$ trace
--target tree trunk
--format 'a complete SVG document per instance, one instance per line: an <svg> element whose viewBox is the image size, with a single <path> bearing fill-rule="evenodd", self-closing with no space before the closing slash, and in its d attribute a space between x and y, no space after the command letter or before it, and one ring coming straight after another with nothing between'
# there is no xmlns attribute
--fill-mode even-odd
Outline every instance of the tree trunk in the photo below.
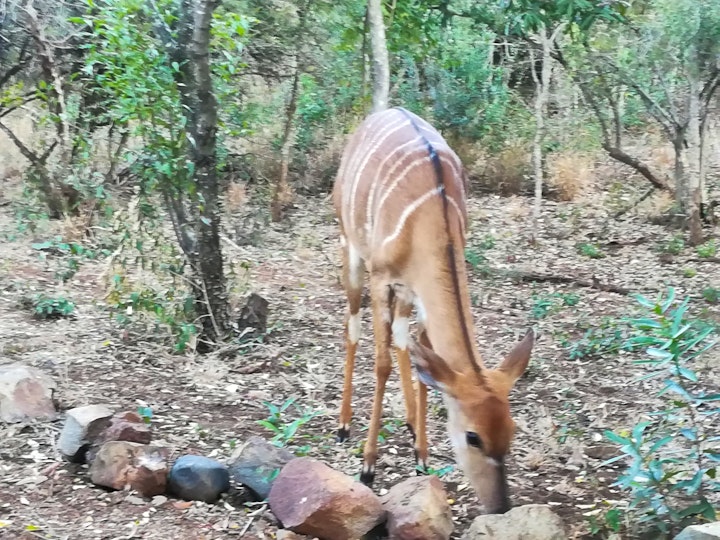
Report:
<svg viewBox="0 0 720 540"><path fill-rule="evenodd" d="M532 67L531 71L536 90L534 110L536 128L533 143L532 159L534 174L534 205L531 232L531 241L534 245L537 241L537 237L542 203L543 173L543 157L542 146L545 134L545 127L544 122L552 75L552 59L551 55L554 42L562 27L560 26L553 31L552 35L548 35L547 31L543 26L538 36L542 45L542 66L540 78L538 78L535 68L535 55L532 47L530 51Z"/></svg>
<svg viewBox="0 0 720 540"><path fill-rule="evenodd" d="M382 0L368 0L367 9L372 55L373 77L373 112L377 112L388 108L390 80L389 57L386 42L382 10Z"/></svg>
<svg viewBox="0 0 720 540"><path fill-rule="evenodd" d="M693 72L693 66L690 70L689 83L688 124L685 138L687 146L687 183L687 198L686 213L689 225L689 241L691 245L697 245L703 242L703 235L700 209L702 200L702 143L700 109L700 85L697 78Z"/></svg>
<svg viewBox="0 0 720 540"><path fill-rule="evenodd" d="M210 30L213 12L217 3L212 0L197 0L194 12L191 55L193 79L189 85L194 91L193 99L195 110L187 112L193 121L190 127L192 138L190 154L194 165L194 174L200 201L192 205L199 208L195 228L194 250L189 256L198 280L195 290L196 307L200 315L205 346L222 341L230 329L228 301L219 233L221 214L219 204L219 190L216 166L217 102L213 92L210 65Z"/></svg>
<svg viewBox="0 0 720 540"><path fill-rule="evenodd" d="M295 136L295 114L297 109L297 105L299 90L299 79L300 71L298 65L297 57L294 57L293 66L294 70L292 86L291 88L280 152L280 168L278 178L275 184L271 204L271 218L273 222L281 221L284 210L292 202L292 191L287 179L290 159L290 151L294 142Z"/></svg>

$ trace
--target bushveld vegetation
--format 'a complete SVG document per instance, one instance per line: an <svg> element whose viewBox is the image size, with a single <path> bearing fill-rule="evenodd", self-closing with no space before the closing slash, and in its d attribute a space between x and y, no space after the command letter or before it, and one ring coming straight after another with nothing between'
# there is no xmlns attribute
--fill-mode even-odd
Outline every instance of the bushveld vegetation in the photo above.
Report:
<svg viewBox="0 0 720 540"><path fill-rule="evenodd" d="M433 122L459 154L470 177L470 228L466 252L477 331L489 363L528 324L542 334L528 373L511 396L520 429L510 470L517 501L553 503L576 538L661 538L689 524L717 520L720 512L717 338L720 294L715 211L720 195L720 3L715 0L383 1L379 20L366 2L313 0L77 0L8 0L0 3L0 327L6 328L0 358L42 365L59 375L61 406L69 407L108 395L167 427L164 434L186 448L212 447L222 455L249 433L261 434L301 455L319 456L353 475L359 470L362 446L336 447L331 439L341 390L343 297L338 284L337 229L327 200L346 137L377 104L401 105ZM69 502L35 511L36 498L8 520L50 538L75 537L84 525L72 511L95 500L58 479L56 491ZM457 539L475 513L444 437L442 401L435 395L430 406L431 471L444 479L455 503ZM386 485L413 470L398 392L394 392L381 434ZM54 445L50 434L7 429L0 451L21 468L43 470ZM363 338L355 409L361 411L371 403L371 341ZM269 301L269 321L260 331L248 323L245 299L253 291ZM177 516L162 514L166 538L185 529ZM133 515L131 505L107 525L120 530ZM1 488L23 485L10 471ZM358 433L367 422L361 412L354 425ZM221 521L220 504L206 518Z"/></svg>

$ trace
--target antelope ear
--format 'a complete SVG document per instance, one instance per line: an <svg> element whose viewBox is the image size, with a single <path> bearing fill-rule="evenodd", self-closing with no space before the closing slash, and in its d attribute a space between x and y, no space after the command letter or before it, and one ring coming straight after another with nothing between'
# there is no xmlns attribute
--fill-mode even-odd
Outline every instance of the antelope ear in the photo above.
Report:
<svg viewBox="0 0 720 540"><path fill-rule="evenodd" d="M529 362L536 335L534 329L531 328L520 342L516 344L510 352L501 363L497 370L506 375L509 380L511 387L516 381L523 374L527 367Z"/></svg>
<svg viewBox="0 0 720 540"><path fill-rule="evenodd" d="M420 382L427 386L448 394L452 395L452 389L457 378L457 373L448 366L444 359L437 354L431 349L411 339L409 349L413 363L416 368Z"/></svg>

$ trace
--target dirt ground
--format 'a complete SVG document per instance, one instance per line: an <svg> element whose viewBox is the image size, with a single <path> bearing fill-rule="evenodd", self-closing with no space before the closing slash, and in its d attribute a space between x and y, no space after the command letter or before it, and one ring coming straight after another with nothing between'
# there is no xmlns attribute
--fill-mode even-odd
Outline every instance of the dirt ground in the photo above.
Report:
<svg viewBox="0 0 720 540"><path fill-rule="evenodd" d="M280 405L293 396L301 409L321 412L301 428L291 448L322 460L349 474L358 475L373 386L369 313L364 309L364 331L356 373L352 440L340 446L334 441L342 384L342 330L344 299L338 283L338 232L327 199L300 199L284 223L260 226L256 245L240 245L232 235L222 246L229 261L249 267L245 283L233 285L235 291L259 293L270 301L270 331L266 342L228 356L173 354L150 334L126 333L110 316L103 302L102 277L108 266L103 260L85 262L72 280L61 286L53 276L59 257L42 258L31 245L61 232L62 224L50 224L35 233L20 234L11 203L0 209L0 362L25 362L48 372L57 380L59 409L104 402L119 410L150 407L156 443L170 446L174 456L195 452L223 460L250 434L271 435L254 421L268 417L265 401ZM510 396L518 429L508 466L513 504L548 503L563 517L572 538L588 538L587 514L625 496L612 486L621 465L599 466L615 452L602 438L603 431L631 426L653 406L653 382L636 382L643 368L633 364L633 353L571 359L565 341L579 339L586 328L631 314L638 304L627 295L547 282L522 283L470 271L476 335L487 364L494 365L528 327L534 324L541 334L528 371ZM129 492L109 492L91 485L85 468L62 463L54 446L63 422L0 426L0 538L89 539L166 539L273 538L277 524L263 503L247 503L241 490L215 504L141 499ZM599 281L653 297L668 285L676 286L679 296L693 295L693 314L718 319L720 309L703 301L701 291L708 286L720 287L720 265L698 260L693 248L668 258L657 251L675 232L636 217L612 220L607 193L595 193L589 201L544 204L539 245L532 249L524 240L531 201L521 197L474 196L471 202L471 249L485 256L494 269L534 271ZM404 428L404 412L396 374L392 375L386 397L384 427L375 490L380 493L415 470L410 438ZM64 295L78 304L76 317L45 322L34 320L20 302L25 296L45 291ZM479 509L462 474L453 468L443 476L456 522L454 538L459 538ZM432 467L439 470L454 464L445 432L441 397L432 394L429 423ZM577 305L559 307L541 318L544 300L558 303L558 293L576 295ZM606 256L596 260L577 253L578 242L595 243ZM708 385L718 388L718 370L703 375ZM303 414L292 406L284 415L289 423ZM708 354L708 366L718 366L718 352Z"/></svg>

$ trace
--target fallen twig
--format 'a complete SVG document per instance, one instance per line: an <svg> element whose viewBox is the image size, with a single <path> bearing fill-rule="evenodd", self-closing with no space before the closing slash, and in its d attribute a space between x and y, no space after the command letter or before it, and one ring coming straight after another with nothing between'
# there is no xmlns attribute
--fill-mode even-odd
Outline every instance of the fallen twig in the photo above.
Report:
<svg viewBox="0 0 720 540"><path fill-rule="evenodd" d="M561 275L551 274L545 274L537 272L529 272L513 270L512 271L498 272L500 274L504 274L511 279L529 282L540 282L563 283L572 284L607 292L611 292L624 295L629 295L632 291L626 288L610 284L601 283L598 279L593 276L590 280Z"/></svg>

